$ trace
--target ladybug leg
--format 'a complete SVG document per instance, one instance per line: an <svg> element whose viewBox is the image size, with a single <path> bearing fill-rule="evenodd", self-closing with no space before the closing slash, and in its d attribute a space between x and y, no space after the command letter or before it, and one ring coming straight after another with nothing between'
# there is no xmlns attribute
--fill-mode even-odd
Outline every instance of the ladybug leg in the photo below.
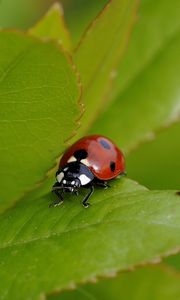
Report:
<svg viewBox="0 0 180 300"><path fill-rule="evenodd" d="M56 194L58 198L57 199L53 201L54 202L50 204L49 207L52 207L57 206L63 203L64 198L63 197L64 190L59 188L58 190L58 183L55 183L53 187L52 192Z"/></svg>
<svg viewBox="0 0 180 300"><path fill-rule="evenodd" d="M109 188L110 186L106 183L108 182L101 180L103 181L98 180L100 181L95 181L96 185L105 189Z"/></svg>
<svg viewBox="0 0 180 300"><path fill-rule="evenodd" d="M93 194L94 190L94 186L92 185L89 187L90 189L89 193L85 196L82 202L83 206L86 208L88 208L90 204L90 203L87 202L91 195Z"/></svg>
<svg viewBox="0 0 180 300"><path fill-rule="evenodd" d="M74 191L74 192L77 197L79 194L77 190Z"/></svg>
<svg viewBox="0 0 180 300"><path fill-rule="evenodd" d="M63 192L59 193L58 190L54 190L56 191L52 191L59 197L57 199L52 202L49 206L49 207L53 207L61 205L63 202Z"/></svg>
<svg viewBox="0 0 180 300"><path fill-rule="evenodd" d="M54 200L53 203L50 204L49 207L53 207L61 205L63 203L63 199L62 201L59 197L58 199Z"/></svg>

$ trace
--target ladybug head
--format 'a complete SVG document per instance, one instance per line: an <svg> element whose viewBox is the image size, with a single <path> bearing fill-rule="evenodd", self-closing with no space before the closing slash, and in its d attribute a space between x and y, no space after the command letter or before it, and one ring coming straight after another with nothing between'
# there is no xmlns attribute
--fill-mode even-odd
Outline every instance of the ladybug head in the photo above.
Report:
<svg viewBox="0 0 180 300"><path fill-rule="evenodd" d="M73 174L64 173L63 170L59 170L56 174L56 178L58 183L60 184L58 185L67 192L73 192L77 190L81 185L81 184L80 180L76 177L73 176Z"/></svg>
<svg viewBox="0 0 180 300"><path fill-rule="evenodd" d="M80 180L78 178L74 178L68 177L65 176L61 183L62 188L64 188L66 192L72 192L70 193L77 191L77 190L81 185Z"/></svg>
<svg viewBox="0 0 180 300"><path fill-rule="evenodd" d="M79 162L70 162L62 168L60 168L56 174L56 178L57 180L58 186L65 190L67 192L76 192L81 186L86 185L94 179L94 175L92 173L88 168L88 167Z"/></svg>

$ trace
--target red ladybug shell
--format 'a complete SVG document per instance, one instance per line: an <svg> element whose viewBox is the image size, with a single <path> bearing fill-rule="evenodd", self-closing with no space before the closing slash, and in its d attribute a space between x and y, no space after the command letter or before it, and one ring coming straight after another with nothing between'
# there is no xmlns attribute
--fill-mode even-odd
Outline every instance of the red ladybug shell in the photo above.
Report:
<svg viewBox="0 0 180 300"><path fill-rule="evenodd" d="M76 142L65 152L60 161L60 168L64 167L68 162L75 160L74 153L79 150L84 150L87 152L87 156L85 159L79 160L83 163L88 166L91 171L98 179L103 180L108 180L113 178L125 171L125 162L123 154L120 150L112 141L107 138L103 136L97 135L93 135L91 136L87 136L82 138Z"/></svg>

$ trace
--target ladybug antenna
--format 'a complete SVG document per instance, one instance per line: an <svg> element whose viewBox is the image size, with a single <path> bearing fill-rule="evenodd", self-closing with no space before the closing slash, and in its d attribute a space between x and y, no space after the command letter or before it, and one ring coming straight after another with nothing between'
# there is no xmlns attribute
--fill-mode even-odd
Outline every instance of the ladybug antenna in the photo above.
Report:
<svg viewBox="0 0 180 300"><path fill-rule="evenodd" d="M64 189L66 187L60 186L53 186L52 189L52 191L61 190L59 189Z"/></svg>

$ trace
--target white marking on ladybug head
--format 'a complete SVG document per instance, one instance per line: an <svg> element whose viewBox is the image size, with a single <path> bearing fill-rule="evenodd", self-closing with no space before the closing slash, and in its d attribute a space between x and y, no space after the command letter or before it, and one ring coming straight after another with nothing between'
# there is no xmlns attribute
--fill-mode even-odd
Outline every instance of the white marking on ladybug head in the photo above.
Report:
<svg viewBox="0 0 180 300"><path fill-rule="evenodd" d="M73 162L78 160L73 156L71 156L68 160L67 162L69 162L67 163Z"/></svg>
<svg viewBox="0 0 180 300"><path fill-rule="evenodd" d="M89 183L91 180L91 179L84 174L81 174L79 177L79 179L81 183L81 185L85 185Z"/></svg>
<svg viewBox="0 0 180 300"><path fill-rule="evenodd" d="M87 166L88 166L89 168L90 164L87 158L86 159L82 159L81 162L82 163Z"/></svg>
<svg viewBox="0 0 180 300"><path fill-rule="evenodd" d="M75 183L74 179L71 183L71 185L74 185Z"/></svg>
<svg viewBox="0 0 180 300"><path fill-rule="evenodd" d="M66 180L64 178L63 183L64 184L66 184Z"/></svg>
<svg viewBox="0 0 180 300"><path fill-rule="evenodd" d="M68 167L67 167L62 170L66 172L68 169Z"/></svg>
<svg viewBox="0 0 180 300"><path fill-rule="evenodd" d="M60 183L64 177L64 173L62 172L61 172L56 176L58 177L56 177L58 182Z"/></svg>

